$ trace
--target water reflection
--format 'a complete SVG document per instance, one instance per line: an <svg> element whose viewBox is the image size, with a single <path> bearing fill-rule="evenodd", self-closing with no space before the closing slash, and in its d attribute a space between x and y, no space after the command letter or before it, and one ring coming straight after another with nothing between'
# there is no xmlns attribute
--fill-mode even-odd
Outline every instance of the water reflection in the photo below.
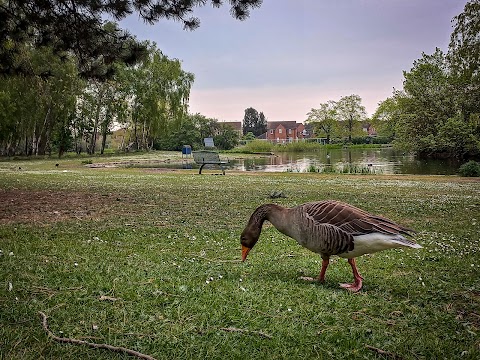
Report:
<svg viewBox="0 0 480 360"><path fill-rule="evenodd" d="M396 151L391 148L382 148L380 149L344 149L322 150L310 153L280 153L270 156L233 160L232 165L233 169L244 171L287 172L298 172L317 171L324 172L332 169L337 172L353 167L361 172L389 174L441 174L448 175L455 174L460 164L453 159L435 160L418 160L412 155Z"/></svg>

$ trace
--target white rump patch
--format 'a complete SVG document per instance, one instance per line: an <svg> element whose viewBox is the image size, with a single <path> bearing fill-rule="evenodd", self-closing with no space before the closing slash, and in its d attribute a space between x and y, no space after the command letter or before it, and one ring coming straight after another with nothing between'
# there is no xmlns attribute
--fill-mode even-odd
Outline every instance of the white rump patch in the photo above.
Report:
<svg viewBox="0 0 480 360"><path fill-rule="evenodd" d="M345 253L337 255L344 258L354 258L369 253L374 253L376 252L394 248L408 247L413 248L422 248L422 246L413 242L398 234L396 235L390 235L379 233L373 233L364 235L354 236L354 249Z"/></svg>

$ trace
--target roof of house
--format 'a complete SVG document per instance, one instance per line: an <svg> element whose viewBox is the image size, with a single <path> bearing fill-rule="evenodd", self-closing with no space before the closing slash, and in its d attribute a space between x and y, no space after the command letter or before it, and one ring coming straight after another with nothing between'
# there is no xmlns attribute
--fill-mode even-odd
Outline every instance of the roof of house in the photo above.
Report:
<svg viewBox="0 0 480 360"><path fill-rule="evenodd" d="M298 126L303 124L299 123L295 122L297 121L276 121L272 122L267 122L267 129L275 129L279 126L281 125L287 129L294 129L298 127Z"/></svg>
<svg viewBox="0 0 480 360"><path fill-rule="evenodd" d="M268 138L267 133L267 132L264 133L256 137L258 139L266 139Z"/></svg>
<svg viewBox="0 0 480 360"><path fill-rule="evenodd" d="M242 122L238 121L236 122L222 122L222 124L225 124L232 127L234 130L241 131L242 129Z"/></svg>

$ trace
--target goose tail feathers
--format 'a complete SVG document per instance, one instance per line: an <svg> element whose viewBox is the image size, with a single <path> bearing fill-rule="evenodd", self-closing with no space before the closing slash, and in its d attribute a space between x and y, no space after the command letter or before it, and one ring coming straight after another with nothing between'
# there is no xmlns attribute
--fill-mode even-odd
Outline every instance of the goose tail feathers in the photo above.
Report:
<svg viewBox="0 0 480 360"><path fill-rule="evenodd" d="M391 237L391 241L394 243L396 243L402 246L419 249L423 247L417 243L408 239L401 235L399 235L392 238Z"/></svg>

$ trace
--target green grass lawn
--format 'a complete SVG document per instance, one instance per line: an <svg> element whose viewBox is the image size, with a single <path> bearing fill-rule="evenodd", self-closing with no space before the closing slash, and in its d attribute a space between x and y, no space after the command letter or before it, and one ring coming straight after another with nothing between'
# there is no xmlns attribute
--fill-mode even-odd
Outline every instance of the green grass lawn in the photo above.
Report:
<svg viewBox="0 0 480 360"><path fill-rule="evenodd" d="M161 171L130 168L86 168L80 158L66 160L10 161L0 162L0 359L132 359L127 355L90 347L55 342L43 331L39 311L47 314L49 327L55 335L128 348L159 359L377 359L391 358L416 359L480 359L480 182L465 178L437 176L330 175L309 173L246 173L227 171L226 176L198 175L196 170ZM289 206L320 199L337 199L390 218L419 231L416 240L425 248L418 250L392 250L361 257L357 262L360 273L365 277L363 290L355 295L339 288L338 283L352 281L351 268L344 259L334 258L328 270L326 284L311 284L298 279L301 275L317 276L322 259L267 225L258 243L244 264L240 262L239 236L253 210L262 203L273 202ZM288 197L271 200L268 195L280 190ZM109 158L94 158L92 162L113 161ZM382 355L366 346L389 352ZM244 331L226 331L229 327Z"/></svg>

